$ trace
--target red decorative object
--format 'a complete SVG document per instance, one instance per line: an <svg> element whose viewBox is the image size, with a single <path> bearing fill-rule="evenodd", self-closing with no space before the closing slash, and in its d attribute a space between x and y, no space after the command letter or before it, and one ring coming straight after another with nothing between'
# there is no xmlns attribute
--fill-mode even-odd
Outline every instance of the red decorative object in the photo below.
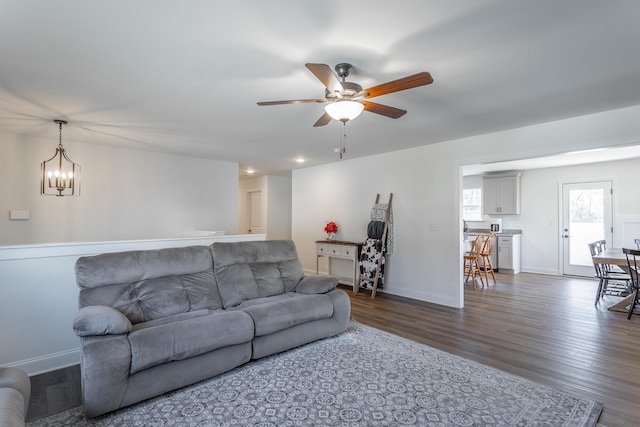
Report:
<svg viewBox="0 0 640 427"><path fill-rule="evenodd" d="M330 221L325 225L324 230L327 234L327 240L332 240L334 237L338 230L338 226L334 221Z"/></svg>
<svg viewBox="0 0 640 427"><path fill-rule="evenodd" d="M325 232L330 233L336 233L338 230L338 226L335 222L331 221L327 223L324 229Z"/></svg>

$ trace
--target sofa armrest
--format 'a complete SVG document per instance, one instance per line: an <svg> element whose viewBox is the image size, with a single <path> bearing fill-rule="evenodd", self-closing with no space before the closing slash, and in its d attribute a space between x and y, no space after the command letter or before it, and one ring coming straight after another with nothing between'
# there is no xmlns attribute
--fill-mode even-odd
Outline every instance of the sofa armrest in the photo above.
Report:
<svg viewBox="0 0 640 427"><path fill-rule="evenodd" d="M73 322L73 328L76 334L81 337L103 335L109 335L126 334L132 330L132 325L128 318L119 311L111 307L98 305L94 306L87 306L80 309L76 315Z"/></svg>
<svg viewBox="0 0 640 427"><path fill-rule="evenodd" d="M338 284L338 279L334 277L330 276L306 276L300 281L295 289L295 292L303 294L323 294L335 289Z"/></svg>

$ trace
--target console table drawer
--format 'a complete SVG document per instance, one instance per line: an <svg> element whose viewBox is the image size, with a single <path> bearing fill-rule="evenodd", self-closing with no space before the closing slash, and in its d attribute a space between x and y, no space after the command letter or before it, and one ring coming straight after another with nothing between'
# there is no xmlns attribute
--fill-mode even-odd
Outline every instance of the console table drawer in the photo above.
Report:
<svg viewBox="0 0 640 427"><path fill-rule="evenodd" d="M317 244L317 255L323 255L338 256L353 259L357 256L357 247L353 246L349 246L337 244Z"/></svg>

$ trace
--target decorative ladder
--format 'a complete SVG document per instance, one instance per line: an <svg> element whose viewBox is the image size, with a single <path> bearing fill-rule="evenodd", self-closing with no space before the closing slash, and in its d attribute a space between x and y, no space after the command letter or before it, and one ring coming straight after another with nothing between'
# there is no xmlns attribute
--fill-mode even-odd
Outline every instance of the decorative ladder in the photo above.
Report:
<svg viewBox="0 0 640 427"><path fill-rule="evenodd" d="M393 193L390 193L385 215L384 223L384 227L381 239L381 245L380 256L376 263L376 269L374 277L370 277L362 275L360 275L360 281L364 280L373 282L372 290L371 299L375 298L377 288L381 269L381 264L382 260L385 255L386 251L386 244L389 221L392 203ZM374 206L379 204L380 195L379 192L376 196Z"/></svg>

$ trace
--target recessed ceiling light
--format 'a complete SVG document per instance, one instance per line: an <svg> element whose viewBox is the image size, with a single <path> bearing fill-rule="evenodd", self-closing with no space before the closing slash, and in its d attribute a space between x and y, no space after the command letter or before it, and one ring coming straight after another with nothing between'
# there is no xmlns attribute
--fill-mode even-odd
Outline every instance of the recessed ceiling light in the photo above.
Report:
<svg viewBox="0 0 640 427"><path fill-rule="evenodd" d="M304 163L305 161L306 160L302 157L298 157L297 159L296 157L296 162L299 163Z"/></svg>
<svg viewBox="0 0 640 427"><path fill-rule="evenodd" d="M253 174L255 171L252 169L248 169L247 168L246 173L251 174Z"/></svg>

